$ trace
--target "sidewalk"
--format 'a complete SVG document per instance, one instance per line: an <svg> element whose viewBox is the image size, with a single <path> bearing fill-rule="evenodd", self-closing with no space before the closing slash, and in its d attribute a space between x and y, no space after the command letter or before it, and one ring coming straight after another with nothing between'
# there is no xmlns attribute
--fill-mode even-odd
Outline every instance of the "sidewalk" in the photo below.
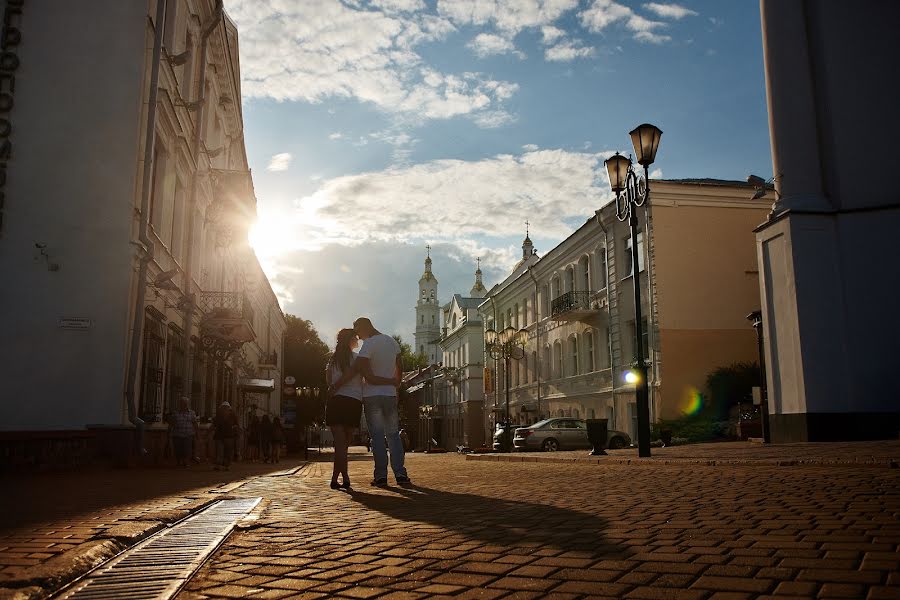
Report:
<svg viewBox="0 0 900 600"><path fill-rule="evenodd" d="M589 456L590 450L582 450L551 452L521 452L490 454L468 454L466 460L483 461L529 462L574 462L594 464L643 464L647 463L669 465L763 465L776 466L821 465L872 466L894 468L900 467L900 440L885 441L822 443L765 444L750 442L728 442L684 445L661 448L651 448L651 457L640 458L636 447L619 450L607 450L607 456Z"/></svg>
<svg viewBox="0 0 900 600"><path fill-rule="evenodd" d="M10 591L34 586L52 589L72 579L149 535L218 499L236 485L253 477L285 471L301 464L295 457L276 464L254 463L233 463L230 471L216 471L208 464L193 466L187 469L165 468L112 469L94 468L62 472L5 475L0 479L0 540L0 599L11 595Z"/></svg>
<svg viewBox="0 0 900 600"><path fill-rule="evenodd" d="M754 444L713 444L656 449L652 459L638 459L634 449L611 452L601 467L583 451L545 455L406 455L413 487L370 488L372 456L354 447L350 465L354 494L329 490L331 454L309 464L290 459L276 465L236 463L228 473L208 468L82 471L0 479L5 493L0 500L0 598L40 598L132 544L220 497L263 497L262 509L253 525L234 533L188 584L178 598L433 598L684 598L712 600L765 597L900 598L900 469L889 468L900 447L895 441L857 444L762 446ZM528 458L562 461L546 465Z"/></svg>

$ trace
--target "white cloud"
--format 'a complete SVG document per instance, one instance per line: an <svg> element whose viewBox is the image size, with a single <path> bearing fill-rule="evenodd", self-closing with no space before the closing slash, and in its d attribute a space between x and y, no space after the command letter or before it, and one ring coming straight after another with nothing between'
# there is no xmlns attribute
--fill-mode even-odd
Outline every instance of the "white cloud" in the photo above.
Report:
<svg viewBox="0 0 900 600"><path fill-rule="evenodd" d="M511 40L505 37L499 35L488 33L480 33L467 44L467 47L471 49L479 58L483 58L493 55L499 55L511 53L516 55L520 58L525 58L525 54L517 50Z"/></svg>
<svg viewBox="0 0 900 600"><path fill-rule="evenodd" d="M288 153L280 153L272 156L266 170L272 172L287 171L292 160L292 154Z"/></svg>
<svg viewBox="0 0 900 600"><path fill-rule="evenodd" d="M335 132L330 134L329 134L328 138L331 140L338 140L342 138L343 138L343 134L339 132Z"/></svg>
<svg viewBox="0 0 900 600"><path fill-rule="evenodd" d="M535 150L519 156L501 155L479 161L439 160L406 167L334 178L324 182L319 190L299 203L307 212L302 216L306 241L312 245L338 240L351 245L373 240L455 240L480 236L502 237L518 234L523 220L528 217L544 235L562 237L571 232L567 220L588 215L610 199L602 163L605 154L568 152L561 150ZM477 219L472 215L492 215L491 219ZM364 216L365 227L360 226L360 215Z"/></svg>
<svg viewBox="0 0 900 600"><path fill-rule="evenodd" d="M635 33L634 38L638 41L646 43L660 44L671 41L671 36L658 34L653 33L649 31L642 31Z"/></svg>
<svg viewBox="0 0 900 600"><path fill-rule="evenodd" d="M523 150L527 152L532 152L537 150L540 148L535 144L527 144L522 146Z"/></svg>
<svg viewBox="0 0 900 600"><path fill-rule="evenodd" d="M587 58L595 56L595 49L592 47L587 47L579 46L577 42L566 41L555 46L545 49L545 60L553 62L565 62L580 58Z"/></svg>
<svg viewBox="0 0 900 600"><path fill-rule="evenodd" d="M542 38L542 42L546 45L550 45L565 35L565 31L555 26L548 25L541 28Z"/></svg>
<svg viewBox="0 0 900 600"><path fill-rule="evenodd" d="M660 179L663 177L663 173L661 169L659 168L655 168L655 169L651 171L649 175L653 179Z"/></svg>
<svg viewBox="0 0 900 600"><path fill-rule="evenodd" d="M651 2L651 3L642 4L644 8L654 13L658 16L664 18L669 18L679 20L687 16L697 16L699 13L677 4L666 4Z"/></svg>
<svg viewBox="0 0 900 600"><path fill-rule="evenodd" d="M667 27L666 23L648 19L636 13L630 8L611 0L593 0L592 6L578 14L583 26L592 32L599 33L614 23L623 22L626 28L632 32L635 40L647 43L660 43L671 40L671 36L653 33L657 29Z"/></svg>
<svg viewBox="0 0 900 600"><path fill-rule="evenodd" d="M473 120L481 127L485 129L490 129L497 128L514 122L518 119L513 115L505 111L494 111L490 112L481 112L474 115Z"/></svg>
<svg viewBox="0 0 900 600"><path fill-rule="evenodd" d="M474 25L478 26L493 25L499 30L513 36L524 29L550 25L567 12L576 8L579 0L517 0L513 3L506 0L438 0L437 9L439 14L460 25Z"/></svg>
<svg viewBox="0 0 900 600"><path fill-rule="evenodd" d="M285 1L231 0L228 5L229 14L238 25L241 35L242 90L245 96L310 102L314 103L336 98L352 98L375 106L382 111L420 120L444 119L486 111L503 110L501 91L516 90L514 83L496 81L480 73L452 74L430 68L416 50L419 45L443 40L456 29L451 20L438 15L409 11L423 8L423 3L410 0L382 0L367 6L323 0Z"/></svg>

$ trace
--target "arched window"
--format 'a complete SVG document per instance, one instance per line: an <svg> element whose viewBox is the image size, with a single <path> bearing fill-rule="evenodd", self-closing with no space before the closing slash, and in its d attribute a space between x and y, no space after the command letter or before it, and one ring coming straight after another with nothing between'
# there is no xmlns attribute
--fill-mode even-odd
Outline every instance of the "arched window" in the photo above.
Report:
<svg viewBox="0 0 900 600"><path fill-rule="evenodd" d="M555 365L554 369L556 377L560 378L564 376L564 359L561 342L557 341L554 344L554 359Z"/></svg>
<svg viewBox="0 0 900 600"><path fill-rule="evenodd" d="M430 293L430 300L432 300L432 302L435 298L435 292L433 289Z"/></svg>
<svg viewBox="0 0 900 600"><path fill-rule="evenodd" d="M592 291L591 282L590 262L587 255L583 255L579 262L579 269L582 280L582 287L583 291Z"/></svg>
<svg viewBox="0 0 900 600"><path fill-rule="evenodd" d="M570 353L570 366L569 375L574 376L579 374L579 367L578 344L577 336L572 335L569 339Z"/></svg>
<svg viewBox="0 0 900 600"><path fill-rule="evenodd" d="M600 290L607 288L607 255L605 247L599 247L596 251L597 262L597 267L596 271L597 275L596 279L597 289Z"/></svg>
<svg viewBox="0 0 900 600"><path fill-rule="evenodd" d="M424 324L424 315L421 315L420 318L420 323L423 324Z"/></svg>
<svg viewBox="0 0 900 600"><path fill-rule="evenodd" d="M564 292L569 292L575 290L575 268L571 265L566 268L565 273L565 287Z"/></svg>
<svg viewBox="0 0 900 600"><path fill-rule="evenodd" d="M435 316L433 315L431 315L431 323L432 325L435 324Z"/></svg>
<svg viewBox="0 0 900 600"><path fill-rule="evenodd" d="M586 360L585 364L586 368L586 372L592 372L596 370L596 366L594 344L594 334L591 329L584 334L584 340Z"/></svg>
<svg viewBox="0 0 900 600"><path fill-rule="evenodd" d="M454 313L451 320L451 328L454 329L457 327L457 315Z"/></svg>
<svg viewBox="0 0 900 600"><path fill-rule="evenodd" d="M546 371L543 375L547 379L553 379L552 368L551 353L551 349L549 345L545 345L543 352L543 365Z"/></svg>
<svg viewBox="0 0 900 600"><path fill-rule="evenodd" d="M550 313L550 290L549 286L545 284L542 288L541 295L541 306L542 308L541 313L544 317ZM536 317L540 319L540 316Z"/></svg>
<svg viewBox="0 0 900 600"><path fill-rule="evenodd" d="M423 289L421 291L421 297L423 300L426 299L426 291L427 290Z"/></svg>

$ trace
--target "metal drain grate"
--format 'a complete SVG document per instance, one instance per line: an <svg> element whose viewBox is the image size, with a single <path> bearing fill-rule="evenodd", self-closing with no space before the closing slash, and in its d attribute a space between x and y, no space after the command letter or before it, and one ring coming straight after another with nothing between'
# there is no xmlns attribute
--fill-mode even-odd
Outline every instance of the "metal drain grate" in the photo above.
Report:
<svg viewBox="0 0 900 600"><path fill-rule="evenodd" d="M256 507L262 498L250 498L219 501L197 514L166 530L160 532L90 573L60 596L60 600L109 600L125 597L135 599L162 599L172 597L218 547L231 531L237 521Z"/></svg>

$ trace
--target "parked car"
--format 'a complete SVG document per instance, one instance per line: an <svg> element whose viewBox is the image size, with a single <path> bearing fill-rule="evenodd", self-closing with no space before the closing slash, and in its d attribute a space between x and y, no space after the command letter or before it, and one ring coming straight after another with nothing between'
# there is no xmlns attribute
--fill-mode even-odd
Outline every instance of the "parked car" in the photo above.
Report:
<svg viewBox="0 0 900 600"><path fill-rule="evenodd" d="M584 420L569 418L552 418L541 421L530 426L516 429L513 442L516 450L527 451L534 451L538 450L549 451L592 448L587 432L587 425ZM632 442L630 436L623 432L609 429L607 437L607 449L618 449L630 446Z"/></svg>
<svg viewBox="0 0 900 600"><path fill-rule="evenodd" d="M504 431L506 430L505 423L497 423L495 429L493 436L493 444L492 444L494 451L499 451L503 450L503 445L502 447ZM512 433L509 435L511 440L517 428L521 428L521 425L510 425L509 428Z"/></svg>

